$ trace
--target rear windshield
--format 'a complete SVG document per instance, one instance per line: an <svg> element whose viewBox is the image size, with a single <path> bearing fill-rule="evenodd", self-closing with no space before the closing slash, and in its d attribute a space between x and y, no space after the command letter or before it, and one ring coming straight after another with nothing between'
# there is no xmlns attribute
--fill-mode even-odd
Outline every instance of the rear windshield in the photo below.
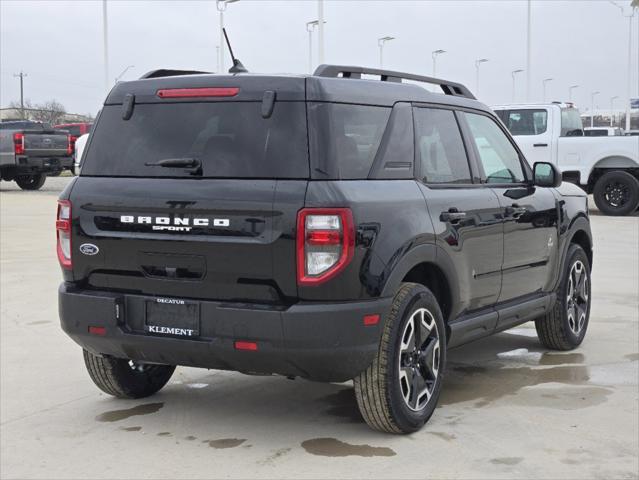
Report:
<svg viewBox="0 0 639 480"><path fill-rule="evenodd" d="M577 109L571 108L561 109L561 136L583 136L583 127L579 112Z"/></svg>
<svg viewBox="0 0 639 480"><path fill-rule="evenodd" d="M136 104L130 119L122 120L122 105L104 106L85 155L82 176L170 177L182 177L193 178L192 173L183 168L169 168L145 165L167 159L197 159L202 163L201 177L224 178L308 178L309 173L306 125L306 111L304 102L276 102L272 115L265 119L261 113L261 102L240 102Z"/></svg>

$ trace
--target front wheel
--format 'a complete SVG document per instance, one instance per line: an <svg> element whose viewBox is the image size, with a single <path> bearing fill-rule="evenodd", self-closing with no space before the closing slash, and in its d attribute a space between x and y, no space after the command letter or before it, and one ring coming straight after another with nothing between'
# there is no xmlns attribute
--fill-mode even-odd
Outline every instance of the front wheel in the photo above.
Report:
<svg viewBox="0 0 639 480"><path fill-rule="evenodd" d="M606 215L620 216L627 215L635 211L639 205L639 182L634 176L627 172L619 170L606 173L599 178L595 184L593 191L594 200L599 210Z"/></svg>
<svg viewBox="0 0 639 480"><path fill-rule="evenodd" d="M115 397L132 399L148 397L158 392L170 380L176 366L146 364L118 358L97 356L83 349L85 365L90 376L96 386L106 393Z"/></svg>
<svg viewBox="0 0 639 480"><path fill-rule="evenodd" d="M43 174L37 174L35 175L19 175L15 177L15 181L18 186L23 190L37 190L41 188L45 182L47 176Z"/></svg>
<svg viewBox="0 0 639 480"><path fill-rule="evenodd" d="M535 325L538 337L541 343L547 348L555 350L570 350L580 346L585 336L589 321L591 300L590 279L590 266L588 258L582 247L576 244L571 244L568 250L567 259L557 293L556 303L549 313L535 321Z"/></svg>
<svg viewBox="0 0 639 480"><path fill-rule="evenodd" d="M434 412L441 390L446 357L446 337L442 313L435 297L426 287L413 283L403 283L397 292L385 323L378 352L371 365L354 379L355 392L361 414L371 428L388 433L411 433L420 429Z"/></svg>

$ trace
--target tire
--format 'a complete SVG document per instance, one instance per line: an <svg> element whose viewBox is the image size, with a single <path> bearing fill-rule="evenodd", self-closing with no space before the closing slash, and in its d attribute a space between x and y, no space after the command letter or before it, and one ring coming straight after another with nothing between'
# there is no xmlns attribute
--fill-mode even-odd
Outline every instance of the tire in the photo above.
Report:
<svg viewBox="0 0 639 480"><path fill-rule="evenodd" d="M15 181L19 187L23 190L38 190L42 187L46 180L46 175L42 174L37 174L35 175L19 175L15 177Z"/></svg>
<svg viewBox="0 0 639 480"><path fill-rule="evenodd" d="M63 170L58 170L51 172L47 174L47 176L52 177L56 177L60 176Z"/></svg>
<svg viewBox="0 0 639 480"><path fill-rule="evenodd" d="M632 175L625 171L618 170L608 172L603 175L596 181L593 192L594 200L599 210L606 215L617 216L627 215L635 211L639 205L639 181Z"/></svg>
<svg viewBox="0 0 639 480"><path fill-rule="evenodd" d="M97 356L83 349L85 364L88 372L95 385L107 394L120 398L134 399L147 397L154 394L164 387L171 377L176 366L143 364L136 364L129 360Z"/></svg>
<svg viewBox="0 0 639 480"><path fill-rule="evenodd" d="M585 336L588 326L591 302L590 264L587 256L582 247L576 244L571 244L568 249L567 258L561 280L556 292L557 296L556 303L549 313L534 322L539 340L546 348L554 350L572 350L581 344Z"/></svg>
<svg viewBox="0 0 639 480"><path fill-rule="evenodd" d="M404 282L397 291L383 329L378 352L371 365L354 379L356 397L360 412L368 425L375 430L397 434L414 432L420 429L432 415L440 395L446 361L446 333L441 310L432 292L422 285ZM425 341L416 343L421 346L419 353L413 350L416 336L425 336ZM415 384L418 388L409 387ZM421 394L412 395L416 391Z"/></svg>

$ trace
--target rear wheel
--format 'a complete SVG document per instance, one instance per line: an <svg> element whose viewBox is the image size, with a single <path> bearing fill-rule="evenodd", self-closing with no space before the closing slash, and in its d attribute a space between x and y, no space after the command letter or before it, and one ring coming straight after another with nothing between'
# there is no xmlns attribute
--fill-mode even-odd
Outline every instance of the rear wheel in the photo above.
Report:
<svg viewBox="0 0 639 480"><path fill-rule="evenodd" d="M601 176L595 184L593 192L594 199L597 206L601 212L607 215L621 216L629 214L635 211L639 205L639 181L632 175L625 171L611 171Z"/></svg>
<svg viewBox="0 0 639 480"><path fill-rule="evenodd" d="M442 313L432 292L422 285L411 283L404 283L397 292L385 324L378 352L372 364L354 380L356 396L360 411L369 426L377 430L390 433L410 433L419 430L433 413L440 394L446 357L446 339Z"/></svg>
<svg viewBox="0 0 639 480"><path fill-rule="evenodd" d="M98 388L110 395L120 398L127 398L131 399L147 397L156 393L168 382L175 370L175 366L146 364L135 362L131 360L97 356L83 349L85 365L91 378Z"/></svg>
<svg viewBox="0 0 639 480"><path fill-rule="evenodd" d="M47 176L43 174L37 174L35 175L19 175L15 177L15 181L20 188L24 190L37 190L41 188L45 182Z"/></svg>
<svg viewBox="0 0 639 480"><path fill-rule="evenodd" d="M546 348L557 350L572 350L581 344L585 336L589 320L590 308L590 265L585 251L578 244L571 244L568 251L566 266L562 275L561 282L557 290L557 297L555 305L549 313L535 321L536 330L539 339Z"/></svg>

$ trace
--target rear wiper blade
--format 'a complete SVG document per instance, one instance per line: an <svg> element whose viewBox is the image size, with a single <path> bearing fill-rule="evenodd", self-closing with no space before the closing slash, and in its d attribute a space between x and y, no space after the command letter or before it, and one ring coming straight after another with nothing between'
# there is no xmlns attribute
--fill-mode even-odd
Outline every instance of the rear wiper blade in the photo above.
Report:
<svg viewBox="0 0 639 480"><path fill-rule="evenodd" d="M198 168L201 166L201 162L195 158L169 158L167 159L159 160L158 162L154 163L149 162L145 163L145 166L156 166L168 168Z"/></svg>

